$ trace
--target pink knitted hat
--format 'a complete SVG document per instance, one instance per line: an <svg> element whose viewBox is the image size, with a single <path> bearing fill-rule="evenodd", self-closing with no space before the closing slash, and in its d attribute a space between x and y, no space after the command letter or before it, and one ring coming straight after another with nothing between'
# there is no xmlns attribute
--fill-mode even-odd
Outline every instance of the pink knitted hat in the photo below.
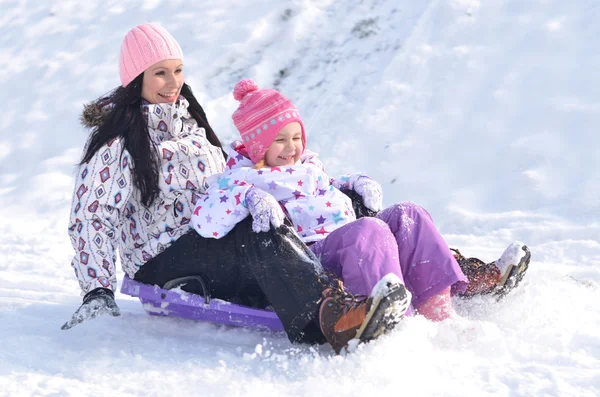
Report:
<svg viewBox="0 0 600 397"><path fill-rule="evenodd" d="M166 29L157 24L150 23L139 25L128 32L125 37L121 46L119 63L120 77L123 86L126 86L149 67L161 61L169 59L179 59L183 61L183 53L177 41L170 35Z"/></svg>
<svg viewBox="0 0 600 397"><path fill-rule="evenodd" d="M240 102L238 109L232 114L232 119L240 134L251 161L255 164L263 160L269 147L283 127L292 122L300 123L302 130L302 143L306 148L306 137L303 123L298 111L290 100L274 89L259 89L255 82L249 79L244 79L236 84L233 93L235 99Z"/></svg>

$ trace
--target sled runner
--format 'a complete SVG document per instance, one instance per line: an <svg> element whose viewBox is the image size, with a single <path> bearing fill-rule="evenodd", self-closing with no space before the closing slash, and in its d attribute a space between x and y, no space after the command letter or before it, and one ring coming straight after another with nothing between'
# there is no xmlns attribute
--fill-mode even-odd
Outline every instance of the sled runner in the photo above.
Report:
<svg viewBox="0 0 600 397"><path fill-rule="evenodd" d="M232 303L218 299L211 299L203 280L199 277L186 277L170 281L163 288L146 284L133 280L126 275L121 286L121 293L139 298L144 308L150 315L173 316L234 326L275 331L284 331L283 326L276 314L272 311L253 308ZM201 295L186 292L178 288L190 281L200 282L205 293Z"/></svg>

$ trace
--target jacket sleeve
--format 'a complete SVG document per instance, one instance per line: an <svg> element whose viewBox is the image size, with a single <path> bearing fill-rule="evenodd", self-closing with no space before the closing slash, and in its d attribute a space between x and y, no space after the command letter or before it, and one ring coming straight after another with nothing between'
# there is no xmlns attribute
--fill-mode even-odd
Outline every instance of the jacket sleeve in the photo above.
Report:
<svg viewBox="0 0 600 397"><path fill-rule="evenodd" d="M340 190L354 190L354 185L357 180L361 177L367 175L363 173L356 173L352 174L344 174L338 177L329 177L329 184ZM304 158L303 163L308 164L312 164L325 173L324 167L322 163L316 154L317 153L309 152L305 159Z"/></svg>
<svg viewBox="0 0 600 397"><path fill-rule="evenodd" d="M203 197L197 201L195 210L192 216L192 224L194 228L202 237L220 239L235 227L235 225L244 219L249 215L249 211L246 206L245 200L245 196L248 190L252 185L245 183L243 177L235 178L230 174L225 174L214 183L210 185Z"/></svg>
<svg viewBox="0 0 600 397"><path fill-rule="evenodd" d="M363 173L356 173L352 174L344 174L340 176L336 177L330 179L331 184L335 187L340 190L354 190L354 185L357 180L361 177L367 175Z"/></svg>
<svg viewBox="0 0 600 397"><path fill-rule="evenodd" d="M115 139L99 149L89 162L81 165L77 173L68 229L75 255L71 263L84 293L100 287L116 290L116 275L115 266L118 235L123 219L123 210L133 191L131 159L120 141Z"/></svg>

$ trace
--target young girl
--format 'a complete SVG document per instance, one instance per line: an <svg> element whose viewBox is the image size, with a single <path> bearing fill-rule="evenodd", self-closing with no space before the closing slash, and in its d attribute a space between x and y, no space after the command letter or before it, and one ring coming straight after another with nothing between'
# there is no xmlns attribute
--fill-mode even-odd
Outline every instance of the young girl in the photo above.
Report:
<svg viewBox="0 0 600 397"><path fill-rule="evenodd" d="M234 88L234 98L242 103L232 117L242 139L230 145L226 170L197 203L192 222L198 233L204 237L222 238L239 222L251 214L253 218L253 231L260 232L281 225L287 216L298 234L320 260L325 268L342 279L347 289L356 294L368 295L384 274L392 273L398 276L412 294L412 306L427 318L438 321L447 318L452 311L450 293L472 294L507 288L507 279L516 285L527 266L529 260L528 249L521 243L513 243L498 262L474 270L470 286L456 259L435 227L429 214L421 207L411 203L396 204L381 211L382 197L380 185L364 174L346 175L338 179L328 176L316 154L306 150L306 135L299 112L287 98L275 90L258 88L252 80L242 80ZM366 207L378 213L375 217L356 219L351 200L340 189L353 190L361 196Z"/></svg>

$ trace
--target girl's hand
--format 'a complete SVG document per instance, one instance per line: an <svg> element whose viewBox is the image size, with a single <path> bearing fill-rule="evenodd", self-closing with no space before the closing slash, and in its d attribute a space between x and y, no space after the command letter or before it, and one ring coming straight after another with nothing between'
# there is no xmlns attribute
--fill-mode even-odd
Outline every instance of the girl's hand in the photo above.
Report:
<svg viewBox="0 0 600 397"><path fill-rule="evenodd" d="M354 191L359 194L362 198L365 206L369 209L373 211L378 212L382 210L383 206L382 199L383 201L382 189L380 184L374 180L367 176L360 176L354 184Z"/></svg>
<svg viewBox="0 0 600 397"><path fill-rule="evenodd" d="M245 198L247 207L253 219L252 230L257 233L269 231L271 224L276 228L283 224L285 216L279 204L273 196L256 187L251 187L246 193Z"/></svg>

